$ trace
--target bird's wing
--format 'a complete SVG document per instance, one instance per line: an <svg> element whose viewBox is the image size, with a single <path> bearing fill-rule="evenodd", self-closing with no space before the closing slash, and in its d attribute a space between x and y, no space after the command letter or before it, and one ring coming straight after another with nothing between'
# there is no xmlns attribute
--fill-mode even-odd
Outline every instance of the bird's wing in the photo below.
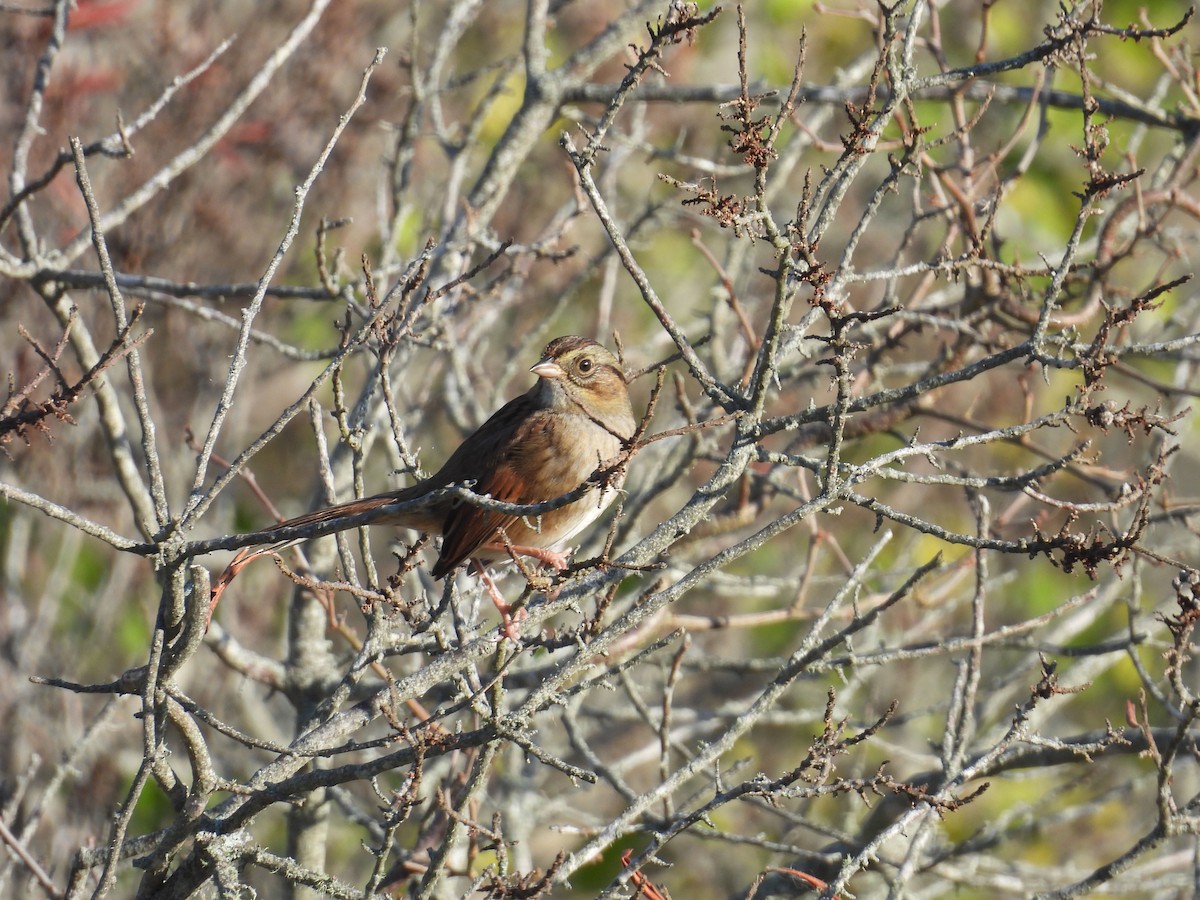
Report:
<svg viewBox="0 0 1200 900"><path fill-rule="evenodd" d="M547 429L548 419L546 411L532 408L526 397L519 397L500 410L493 418L501 420L491 432L494 439L474 448L472 472L467 472L467 461L463 459L462 472L455 472L450 460L437 477L448 484L474 479L473 491L508 503L527 504L547 499L540 484L546 461L552 449ZM432 571L434 578L440 578L473 555L483 546L497 541L497 529L509 529L519 517L460 502L453 507L445 520L441 553Z"/></svg>
<svg viewBox="0 0 1200 900"><path fill-rule="evenodd" d="M499 512L490 511L462 502L452 509L445 522L441 551L432 571L434 578L441 578L478 551L483 545L497 541L497 529L507 528L517 521L517 517ZM514 503L528 503L522 492L523 484L511 467L504 465L496 468L489 478L480 481L474 488L475 492L490 495L493 499Z"/></svg>

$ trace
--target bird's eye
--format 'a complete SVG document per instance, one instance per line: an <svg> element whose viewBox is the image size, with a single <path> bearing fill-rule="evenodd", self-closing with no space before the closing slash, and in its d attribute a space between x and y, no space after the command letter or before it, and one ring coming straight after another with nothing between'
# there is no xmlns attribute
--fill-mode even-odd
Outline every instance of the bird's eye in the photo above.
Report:
<svg viewBox="0 0 1200 900"><path fill-rule="evenodd" d="M594 364L590 358L585 357L578 362L578 371L582 374L586 374L592 370Z"/></svg>

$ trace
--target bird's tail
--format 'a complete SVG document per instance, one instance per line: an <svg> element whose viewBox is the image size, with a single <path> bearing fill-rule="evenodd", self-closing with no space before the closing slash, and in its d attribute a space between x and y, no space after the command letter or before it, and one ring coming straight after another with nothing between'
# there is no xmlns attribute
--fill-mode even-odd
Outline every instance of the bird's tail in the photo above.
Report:
<svg viewBox="0 0 1200 900"><path fill-rule="evenodd" d="M261 556L271 555L315 537L375 522L387 522L409 526L421 530L432 530L436 525L436 516L428 505L423 507L414 502L428 491L419 486L348 501L319 509L281 522L270 529L245 535L250 544L242 548L213 585L210 595L209 621L223 592L242 569ZM406 503L410 508L388 512L386 508ZM305 533L297 535L289 533L301 528ZM327 528L312 528L328 524Z"/></svg>

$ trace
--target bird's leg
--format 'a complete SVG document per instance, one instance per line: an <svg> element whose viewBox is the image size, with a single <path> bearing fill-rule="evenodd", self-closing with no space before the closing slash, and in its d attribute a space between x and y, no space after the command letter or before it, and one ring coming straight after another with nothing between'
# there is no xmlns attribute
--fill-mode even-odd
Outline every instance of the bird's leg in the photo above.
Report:
<svg viewBox="0 0 1200 900"><path fill-rule="evenodd" d="M472 565L475 571L484 583L486 588L502 618L501 633L516 645L520 646L520 635L516 625L526 616L525 609L518 610L514 619L511 605L505 601L494 581L482 563L476 559L472 559Z"/></svg>

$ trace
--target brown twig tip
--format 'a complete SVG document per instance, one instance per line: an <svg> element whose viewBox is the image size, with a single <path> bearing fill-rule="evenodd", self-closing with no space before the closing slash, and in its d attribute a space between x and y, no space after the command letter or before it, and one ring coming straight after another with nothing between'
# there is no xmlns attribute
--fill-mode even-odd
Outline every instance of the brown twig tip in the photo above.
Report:
<svg viewBox="0 0 1200 900"><path fill-rule="evenodd" d="M69 425L77 424L68 411L105 372L149 339L154 331L148 330L134 338L131 331L141 316L145 306L137 305L132 311L128 321L93 365L78 379L70 383L60 368L59 362L69 343L72 328L77 319L77 310L72 306L62 334L52 350L48 351L20 324L16 330L45 365L18 389L10 372L7 395L0 409L0 446L8 456L7 444L16 436L29 446L32 430L52 439L49 420L54 419ZM57 386L50 396L40 402L31 399L39 386L52 375Z"/></svg>
<svg viewBox="0 0 1200 900"><path fill-rule="evenodd" d="M630 871L628 877L637 890L639 896L644 897L648 900L668 900L667 895L661 891L642 873L638 870ZM632 849L626 849L621 856L622 865L628 870L633 854Z"/></svg>

